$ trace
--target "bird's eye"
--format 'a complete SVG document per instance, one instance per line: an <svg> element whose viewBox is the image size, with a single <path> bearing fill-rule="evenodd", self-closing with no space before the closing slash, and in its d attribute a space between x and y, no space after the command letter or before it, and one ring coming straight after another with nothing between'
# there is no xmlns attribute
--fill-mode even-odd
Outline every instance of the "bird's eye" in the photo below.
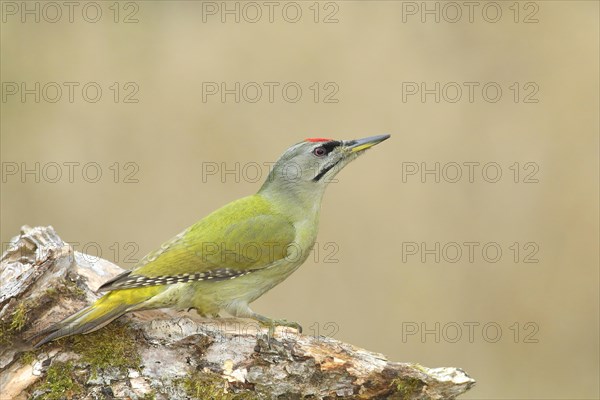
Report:
<svg viewBox="0 0 600 400"><path fill-rule="evenodd" d="M318 157L322 157L326 155L327 154L327 150L323 147L319 146L321 147L317 147L313 150L313 154Z"/></svg>

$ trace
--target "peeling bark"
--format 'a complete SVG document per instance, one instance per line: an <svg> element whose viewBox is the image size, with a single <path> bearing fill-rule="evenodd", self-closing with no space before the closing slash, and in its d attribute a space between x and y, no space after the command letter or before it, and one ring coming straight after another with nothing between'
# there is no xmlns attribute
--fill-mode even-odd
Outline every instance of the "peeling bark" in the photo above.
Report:
<svg viewBox="0 0 600 400"><path fill-rule="evenodd" d="M52 227L26 227L15 237L0 260L0 378L1 398L90 398L175 399L198 398L287 399L304 398L319 399L346 398L369 399L452 399L472 388L475 381L459 368L428 368L415 364L388 361L384 356L327 337L302 335L289 328L278 328L269 340L266 330L252 322L227 318L205 320L189 313L159 310L128 314L97 332L63 339L34 350L27 338L85 306L99 297L94 289L123 270L112 263L76 252L58 236Z"/></svg>

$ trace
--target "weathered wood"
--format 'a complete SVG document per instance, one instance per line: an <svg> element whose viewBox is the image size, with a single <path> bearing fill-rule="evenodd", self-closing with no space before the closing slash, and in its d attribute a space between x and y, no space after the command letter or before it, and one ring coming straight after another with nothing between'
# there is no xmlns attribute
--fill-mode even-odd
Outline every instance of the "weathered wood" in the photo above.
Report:
<svg viewBox="0 0 600 400"><path fill-rule="evenodd" d="M229 319L204 320L191 313L178 313L174 311L147 311L129 314L96 332L63 339L33 350L27 338L99 298L94 289L123 270L112 263L76 252L60 239L52 227L22 227L22 234L14 238L0 261L0 383L2 398L156 398L173 399L196 398L334 398L338 397L368 399L402 398L411 399L452 399L474 386L474 380L459 368L426 368L417 364L390 362L384 356L330 338L301 335L289 328L278 328L269 341L265 330L252 321Z"/></svg>

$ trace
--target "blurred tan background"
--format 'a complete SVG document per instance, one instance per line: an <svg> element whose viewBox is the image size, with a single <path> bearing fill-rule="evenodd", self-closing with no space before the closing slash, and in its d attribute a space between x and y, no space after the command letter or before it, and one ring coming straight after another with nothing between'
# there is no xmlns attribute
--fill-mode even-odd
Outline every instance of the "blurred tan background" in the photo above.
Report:
<svg viewBox="0 0 600 400"><path fill-rule="evenodd" d="M439 11L439 23L416 2L371 1L275 3L272 23L263 2L261 19L245 3L227 2L229 9L239 8L240 23L217 2L139 2L125 3L99 2L102 14L96 23L95 7L77 3L71 24L66 6L57 22L57 11L38 3L40 23L21 9L21 2L3 2L1 37L1 156L2 160L1 235L3 246L24 225L53 225L64 240L130 268L150 250L221 205L257 190L266 174L257 183L255 165L274 161L290 145L312 135L348 139L390 132L391 138L342 171L324 198L317 253L289 279L256 302L254 308L265 315L299 321L308 334L323 334L386 354L392 360L418 362L426 366L460 366L478 381L464 399L598 399L598 281L598 112L599 8L594 1L510 2L477 2L469 22L469 8L460 3L462 18L444 3L428 2L426 8ZM209 95L212 81L231 89L240 81L239 104L231 96ZM432 168L440 162L440 183L431 175L408 174L414 166ZM409 94L423 82L431 89L440 81L439 103L433 95ZM495 184L493 168L482 177L482 165L496 162L503 174ZM208 169L221 164L240 173L207 175ZM303 96L293 104L294 90L282 94L283 85L301 87ZM452 184L454 162L462 166L463 178ZM464 162L479 162L471 183ZM433 249L440 242L439 263L422 248ZM272 103L264 82L277 82ZM254 104L255 87L246 83L255 81L264 91ZM472 263L465 242L477 242ZM455 242L464 250L455 263L455 247L443 245ZM476 82L472 102L464 82ZM39 162L39 173L21 175L22 167L33 169ZM486 261L481 250L487 242L493 244ZM94 104L94 85L102 89L102 97ZM503 250L499 261L492 262L495 246ZM21 98L21 82L34 91ZM456 86L462 87L462 97L454 103ZM481 87L493 82L486 97ZM62 87L62 97L56 100L56 86ZM503 94L492 103L498 85ZM75 163L72 180L67 163ZM94 183L96 167L103 175ZM67 85L74 87L72 103ZM56 179L56 164L63 175Z"/></svg>

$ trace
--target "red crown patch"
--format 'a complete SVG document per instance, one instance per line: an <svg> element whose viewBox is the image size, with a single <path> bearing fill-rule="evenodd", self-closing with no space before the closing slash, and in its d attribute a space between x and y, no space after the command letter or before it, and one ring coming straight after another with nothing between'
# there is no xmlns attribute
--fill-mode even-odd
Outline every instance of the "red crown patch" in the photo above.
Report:
<svg viewBox="0 0 600 400"><path fill-rule="evenodd" d="M333 139L325 138L308 138L304 141L311 142L325 142L330 141Z"/></svg>

